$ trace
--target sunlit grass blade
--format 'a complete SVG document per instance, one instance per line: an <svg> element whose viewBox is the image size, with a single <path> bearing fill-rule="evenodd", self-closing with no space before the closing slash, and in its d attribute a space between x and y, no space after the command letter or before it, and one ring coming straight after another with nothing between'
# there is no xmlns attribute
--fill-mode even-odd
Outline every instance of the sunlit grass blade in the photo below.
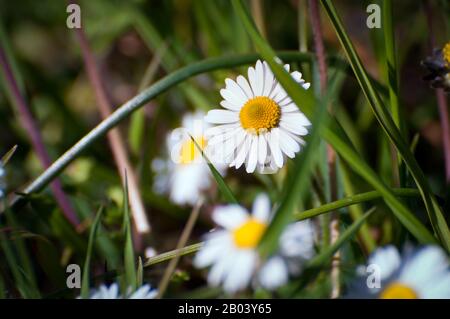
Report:
<svg viewBox="0 0 450 319"><path fill-rule="evenodd" d="M38 286L31 259L26 246L25 240L25 236L17 235L12 238L14 243L13 246L17 254L18 263L22 269L22 274L27 284L34 293L35 294L39 292ZM20 230L21 227L14 215L8 208L6 211L6 219L8 226L15 230Z"/></svg>
<svg viewBox="0 0 450 319"><path fill-rule="evenodd" d="M235 203L237 204L238 202L236 198L227 184L221 175L211 162L200 146L192 136L190 136L191 139L195 145L197 149L201 154L203 158L206 162L216 182L221 193L227 202L231 203Z"/></svg>
<svg viewBox="0 0 450 319"><path fill-rule="evenodd" d="M94 249L94 244L96 239L97 231L99 227L103 211L103 207L100 207L92 224L89 236L88 246L84 265L82 277L81 292L81 298L85 299L89 299L90 282L89 277L90 279L90 267L92 256Z"/></svg>
<svg viewBox="0 0 450 319"><path fill-rule="evenodd" d="M299 221L319 216L345 207L370 201L381 198L383 196L377 191L367 192L358 194L341 199L337 201L331 202L324 205L300 212L294 214L293 219ZM204 242L200 242L178 249L166 252L150 258L144 263L144 267L148 267L160 263L170 260L178 255L183 256L197 252L202 246ZM408 197L417 197L421 195L417 190L404 188L406 189L394 189L395 196Z"/></svg>
<svg viewBox="0 0 450 319"><path fill-rule="evenodd" d="M17 149L17 147L19 146L15 145L1 158L0 162L2 165L6 165L14 154Z"/></svg>
<svg viewBox="0 0 450 319"><path fill-rule="evenodd" d="M315 111L312 121L311 130L307 138L305 139L306 145L299 155L295 158L295 165L292 173L286 180L287 182L283 192L283 197L279 207L261 241L259 249L262 256L266 257L275 251L278 246L278 239L288 223L293 220L293 214L296 207L300 200L303 200L309 188L309 180L313 165L314 154L317 153L320 140L320 131L322 127L328 125L325 122L325 116L327 112L327 106L329 102L331 93L328 93L321 102L319 107ZM304 90L300 86L297 90Z"/></svg>
<svg viewBox="0 0 450 319"><path fill-rule="evenodd" d="M26 273L20 265L21 265L19 258L17 258L15 250L15 246L5 233L6 231L4 225L0 225L0 244L7 263L15 281L16 287L23 298L34 298L32 299L40 298L40 293L34 285L26 275Z"/></svg>
<svg viewBox="0 0 450 319"><path fill-rule="evenodd" d="M106 133L146 103L179 84L196 75L221 69L231 68L255 62L259 58L259 54L244 54L246 55L228 56L208 59L190 64L171 73L153 84L142 92L126 102L107 118L100 123L63 154L48 168L29 185L23 192L23 194L28 194L41 191L44 188L54 179L74 160L84 151ZM286 61L309 62L312 55L298 52L285 52L279 52L278 56ZM21 198L25 200L27 199L22 197L13 199L14 205L20 202Z"/></svg>
<svg viewBox="0 0 450 319"><path fill-rule="evenodd" d="M370 191L345 197L336 201L325 204L318 207L313 208L306 210L302 212L298 212L294 214L294 219L298 220L302 220L314 217L335 210L370 201L377 199L382 198L382 194L378 191ZM399 197L419 197L420 195L419 191L415 189L407 188L401 188L397 189L392 190L395 195Z"/></svg>
<svg viewBox="0 0 450 319"><path fill-rule="evenodd" d="M397 127L390 113L381 100L372 84L362 63L350 39L343 26L339 16L330 0L321 0L324 7L335 29L341 43L347 55L349 62L366 97L379 123L400 154L414 179L421 193L432 226L442 244L450 251L450 231L441 210L434 197L424 174L410 150L408 145L401 135L401 133Z"/></svg>
<svg viewBox="0 0 450 319"><path fill-rule="evenodd" d="M138 280L136 268L135 257L133 243L131 225L131 218L130 214L129 203L128 186L127 179L125 179L124 191L123 210L123 228L125 240L124 253L124 259L125 277L126 289L130 289L133 291L135 291L137 287L137 282Z"/></svg>
<svg viewBox="0 0 450 319"><path fill-rule="evenodd" d="M322 135L327 141L339 154L344 159L349 163L353 170L357 173L382 194L384 199L393 212L400 221L420 242L427 243L435 243L435 238L426 228L392 192L388 186L383 182L367 163L362 160L353 147L349 145L348 140L343 134L342 130L336 122L330 121L330 125L322 130ZM317 102L311 92L303 90L298 90L298 85L292 78L288 72L276 61L276 57L274 52L271 48L259 35L248 13L244 8L242 2L238 0L233 0L234 7L244 26L249 33L257 49L263 58L267 61L276 77L288 94L304 114L310 119L314 108Z"/></svg>
<svg viewBox="0 0 450 319"><path fill-rule="evenodd" d="M142 259L139 255L138 261L137 274L137 286L139 287L143 285L143 275L144 277L143 263Z"/></svg>
<svg viewBox="0 0 450 319"><path fill-rule="evenodd" d="M367 222L360 227L359 236L367 252L370 253L376 248L376 242L371 233ZM341 162L339 166L342 178L342 182L345 192L347 196L351 196L355 194L354 185L350 175L349 169L345 164ZM362 205L352 205L349 209L350 216L351 216L353 221L355 221L364 214ZM414 190L417 196L418 192ZM396 191L393 189L394 193Z"/></svg>
<svg viewBox="0 0 450 319"><path fill-rule="evenodd" d="M385 49L387 68L387 78L389 94L389 99L391 110L393 120L402 133L403 128L403 124L400 117L399 96L398 88L399 90L397 61L395 43L395 32L393 24L392 0L383 0L383 25Z"/></svg>
<svg viewBox="0 0 450 319"><path fill-rule="evenodd" d="M339 248L354 236L354 234L358 231L361 226L374 211L374 209L371 209L358 219L349 226L336 241L334 244L324 249L321 253L317 255L307 263L307 267L319 267L328 262L330 259Z"/></svg>

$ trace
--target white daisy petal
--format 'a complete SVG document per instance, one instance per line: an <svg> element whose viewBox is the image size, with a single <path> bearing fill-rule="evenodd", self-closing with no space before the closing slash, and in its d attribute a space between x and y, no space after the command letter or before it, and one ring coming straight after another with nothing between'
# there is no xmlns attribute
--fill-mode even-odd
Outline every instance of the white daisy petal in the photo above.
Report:
<svg viewBox="0 0 450 319"><path fill-rule="evenodd" d="M298 258L304 261L309 259L313 257L315 253L314 246L314 225L308 220L303 220L305 221L296 222L289 225L286 228L283 232L280 237L280 255L291 258Z"/></svg>
<svg viewBox="0 0 450 319"><path fill-rule="evenodd" d="M253 91L256 97L257 96L262 96L264 87L264 70L262 62L259 59L256 64L255 71L256 71L255 76L256 74L256 80L255 87L253 87Z"/></svg>
<svg viewBox="0 0 450 319"><path fill-rule="evenodd" d="M257 96L256 92L257 84L258 79L257 79L256 75L256 71L254 67L249 67L248 70L248 76L249 84L253 93L254 96Z"/></svg>
<svg viewBox="0 0 450 319"><path fill-rule="evenodd" d="M244 76L240 75L237 78L237 82L242 89L245 93L248 99L250 99L254 97L253 91L252 90L247 80Z"/></svg>
<svg viewBox="0 0 450 319"><path fill-rule="evenodd" d="M422 293L422 298L427 299L450 299L450 272L448 272L438 277L440 279L427 285L426 289L420 289Z"/></svg>
<svg viewBox="0 0 450 319"><path fill-rule="evenodd" d="M228 78L225 80L226 86L226 88L236 95L243 105L245 102L248 98L246 94L242 88L234 81Z"/></svg>
<svg viewBox="0 0 450 319"><path fill-rule="evenodd" d="M227 100L222 100L220 103L221 106L226 109L233 111L239 111L241 109L242 105L238 104L234 104Z"/></svg>
<svg viewBox="0 0 450 319"><path fill-rule="evenodd" d="M133 293L129 298L130 299L151 299L155 298L157 294L157 290L156 289L152 289L150 285L147 284L142 286Z"/></svg>
<svg viewBox="0 0 450 319"><path fill-rule="evenodd" d="M296 82L300 82L302 79L302 73L299 72L299 71L295 71L291 73L291 75Z"/></svg>
<svg viewBox="0 0 450 319"><path fill-rule="evenodd" d="M281 257L277 256L275 257L271 257L261 268L258 275L259 281L263 287L269 290L274 290L279 287L287 283L288 279L288 272L287 265Z"/></svg>
<svg viewBox="0 0 450 319"><path fill-rule="evenodd" d="M281 118L281 120L283 120L297 126L300 125L305 127L311 125L311 123L308 119L303 113L299 112L293 112L291 113L283 114Z"/></svg>
<svg viewBox="0 0 450 319"><path fill-rule="evenodd" d="M268 143L275 163L277 167L281 168L283 165L283 160L282 151L281 153L279 138L280 140L279 133L279 129L272 129L272 130L268 135Z"/></svg>
<svg viewBox="0 0 450 319"><path fill-rule="evenodd" d="M237 95L238 91L236 91L236 92L230 89L221 89L220 92L221 96L226 100L230 102L231 104L236 105L243 105L246 101L246 97L245 99L243 95Z"/></svg>
<svg viewBox="0 0 450 319"><path fill-rule="evenodd" d="M237 227L244 222L249 218L247 211L240 206L235 204L223 206L216 207L213 212L212 218L216 224L221 226L227 229L233 229Z"/></svg>
<svg viewBox="0 0 450 319"><path fill-rule="evenodd" d="M288 117L285 119L282 118L281 122L280 120L280 127L285 129L297 135L299 135L303 136L308 134L308 130L304 127L300 125Z"/></svg>
<svg viewBox="0 0 450 319"><path fill-rule="evenodd" d="M257 253L251 249L247 251L242 251L237 254L234 261L230 268L228 276L224 279L224 290L230 293L233 293L243 289L248 285L251 279L256 263L257 257Z"/></svg>
<svg viewBox="0 0 450 319"><path fill-rule="evenodd" d="M208 236L208 240L206 242L200 250L196 255L193 262L194 265L199 268L210 266L222 257L224 247L228 247L231 241L230 236L228 232L224 230L218 230L208 234L213 236Z"/></svg>
<svg viewBox="0 0 450 319"><path fill-rule="evenodd" d="M252 209L252 216L260 221L266 224L269 220L271 209L270 201L269 197L265 193L258 195L254 201Z"/></svg>
<svg viewBox="0 0 450 319"><path fill-rule="evenodd" d="M247 157L249 150L250 152L251 142L252 140L250 135L246 133L245 139L244 140L237 154L236 158L234 162L234 165L236 168L237 169L241 167Z"/></svg>
<svg viewBox="0 0 450 319"><path fill-rule="evenodd" d="M213 124L224 124L237 122L239 119L238 113L236 112L225 110L210 110L207 114L205 118L206 121Z"/></svg>
<svg viewBox="0 0 450 319"><path fill-rule="evenodd" d="M395 271L399 268L401 263L401 259L400 255L397 250L394 246L389 246L377 249L371 256L368 261L368 264L374 264L378 266L381 272L380 275L382 280L388 277Z"/></svg>
<svg viewBox="0 0 450 319"><path fill-rule="evenodd" d="M260 134L258 137L258 163L262 165L266 163L267 159L267 142L265 136L265 134Z"/></svg>
<svg viewBox="0 0 450 319"><path fill-rule="evenodd" d="M264 86L262 94L264 96L269 96L274 86L274 76L268 64L264 60L263 64L264 68Z"/></svg>
<svg viewBox="0 0 450 319"><path fill-rule="evenodd" d="M300 147L298 143L285 131L281 129L280 130L280 139L283 143L283 145L291 151L291 152L296 153L300 151Z"/></svg>
<svg viewBox="0 0 450 319"><path fill-rule="evenodd" d="M434 274L438 274L448 269L448 259L445 253L438 246L428 246L418 251L418 252L407 259L400 275L399 278L402 282L411 283L417 288L425 286Z"/></svg>
<svg viewBox="0 0 450 319"><path fill-rule="evenodd" d="M258 137L257 135L253 135L252 138L251 147L249 152L248 161L246 168L247 173L253 173L255 170L257 164L258 158Z"/></svg>
<svg viewBox="0 0 450 319"><path fill-rule="evenodd" d="M214 286L218 286L224 279L226 275L227 275L230 268L234 263L234 258L230 258L233 257L229 255L233 253L233 252L229 250L223 250L223 254L221 258L213 265L208 275L208 281L210 285Z"/></svg>

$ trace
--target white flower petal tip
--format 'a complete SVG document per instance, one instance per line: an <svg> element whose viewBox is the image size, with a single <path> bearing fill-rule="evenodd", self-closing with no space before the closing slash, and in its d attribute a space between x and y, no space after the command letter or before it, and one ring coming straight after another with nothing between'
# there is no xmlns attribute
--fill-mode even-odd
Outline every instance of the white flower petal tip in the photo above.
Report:
<svg viewBox="0 0 450 319"><path fill-rule="evenodd" d="M360 270L360 278L354 283L352 288L349 293L349 297L354 298L410 299L450 299L450 265L448 257L444 251L439 247L435 246L427 246L420 248L414 249L410 252L405 252L402 257L397 249L391 245L386 247L377 249L368 260L368 264ZM374 273L378 274L378 281L369 280L368 275L374 276Z"/></svg>
<svg viewBox="0 0 450 319"><path fill-rule="evenodd" d="M214 141L208 146L212 153L220 155L215 160L237 169L244 165L247 173L262 172L267 174L274 173L286 163L286 158L293 158L302 149L298 146L304 144L302 137L308 134L308 129L311 124L292 101L274 76L267 62L258 60L254 67L248 67L247 78L240 74L235 80L225 79L225 88L221 89L220 93L223 99L220 104L224 109L212 110L205 116L205 121L218 126L208 131L208 138ZM301 72L295 71L290 74L303 88L308 89L310 85L303 80ZM289 73L289 65L283 66ZM282 63L280 59L276 63Z"/></svg>
<svg viewBox="0 0 450 319"><path fill-rule="evenodd" d="M153 186L156 193L168 193L170 200L176 204L194 206L205 192L212 184L212 176L209 168L198 146L202 149L204 153L223 177L225 173L227 165L216 161L208 146L208 140L207 131L216 129L209 126L205 119L208 117L202 112L189 113L184 116L182 122L183 126L172 131L167 137L167 148L169 155L169 159L155 159L152 163L152 168L155 173L155 182ZM235 116L231 111L223 110L217 110L222 119L221 112ZM217 112L212 112L210 116L214 119ZM228 129L226 125L224 130ZM191 140L195 139L195 143Z"/></svg>
<svg viewBox="0 0 450 319"><path fill-rule="evenodd" d="M272 257L262 266L258 276L259 281L264 288L270 290L274 290L287 283L289 275L289 271L285 262L281 257Z"/></svg>
<svg viewBox="0 0 450 319"><path fill-rule="evenodd" d="M105 285L101 285L98 289L92 291L89 299L154 299L157 294L157 290L151 288L151 286L147 284L140 287L134 292L130 294L131 293L120 294L119 287L118 283L112 283L109 287Z"/></svg>
<svg viewBox="0 0 450 319"><path fill-rule="evenodd" d="M308 221L297 222L288 226L282 233L278 247L280 247L267 262L261 260L258 249L259 244L270 222L271 204L269 198L266 194L258 194L255 199L252 206L252 214L248 213L243 207L235 204L217 207L213 210L212 218L221 227L211 232L206 234L204 243L194 258L194 266L198 268L210 267L208 282L210 286L221 286L225 292L232 294L236 292L247 288L251 282L260 284L269 289L274 289L286 282L290 274L297 275L302 268L303 263L313 255L310 251L314 241L313 228Z"/></svg>

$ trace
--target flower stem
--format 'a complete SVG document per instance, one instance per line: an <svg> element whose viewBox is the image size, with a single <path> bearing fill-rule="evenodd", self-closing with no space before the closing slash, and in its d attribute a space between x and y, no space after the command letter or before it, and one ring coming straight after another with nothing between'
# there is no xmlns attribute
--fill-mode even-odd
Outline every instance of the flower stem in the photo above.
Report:
<svg viewBox="0 0 450 319"><path fill-rule="evenodd" d="M143 205L136 176L128 157L126 147L120 132L118 128L113 128L108 134L108 138L115 162L123 183L127 180L129 191L129 201L136 231L140 234L148 233L150 230L150 225L146 216L144 205ZM81 49L84 62L89 79L94 90L100 112L103 119L109 118L113 110L109 99L106 93L101 76L97 68L96 62L85 34L83 28L77 28L75 30ZM127 171L127 177L124 175ZM74 1L69 1L73 3Z"/></svg>
<svg viewBox="0 0 450 319"><path fill-rule="evenodd" d="M192 64L171 73L128 101L112 113L109 117L105 119L56 160L53 164L37 177L22 193L26 195L41 191L67 167L78 156L101 137L114 127L120 122L148 102L169 89L191 77L202 73L225 68L230 68L247 64L254 63L260 56L256 54L245 54L247 55L228 56L208 59ZM311 55L297 52L280 52L278 56L287 62L293 61L302 62L310 61ZM20 196L13 200L12 205L16 206L23 203Z"/></svg>
<svg viewBox="0 0 450 319"><path fill-rule="evenodd" d="M0 46L0 63L2 67L5 79L5 83L9 93L9 97L13 105L15 105L20 116L20 121L30 137L32 145L43 167L48 168L52 162L46 149L40 132L27 103L19 88L18 83L13 72L2 43ZM70 221L72 225L77 226L79 222L78 218L69 200L63 191L61 183L58 179L54 179L51 185L53 193L58 204L66 218Z"/></svg>
<svg viewBox="0 0 450 319"><path fill-rule="evenodd" d="M440 88L436 90L436 98L438 106L441 124L442 132L443 150L444 154L445 166L445 172L446 180L447 184L450 184L450 130L448 108L447 103L447 99L444 91ZM428 27L429 33L429 50L430 52L434 49L435 45L435 38L433 30L433 12L432 7L430 1L426 1L424 4Z"/></svg>
<svg viewBox="0 0 450 319"><path fill-rule="evenodd" d="M318 63L320 84L322 95L327 91L327 68L321 23L317 0L309 0L310 14L315 51ZM327 158L330 187L330 197L332 201L337 200L337 185L336 162L336 153L331 145L327 144ZM337 298L340 294L340 273L339 269L340 257L339 249L334 255L332 260L331 279L332 289L331 294L331 298ZM331 215L330 228L330 245L332 245L339 239L339 215L334 211Z"/></svg>

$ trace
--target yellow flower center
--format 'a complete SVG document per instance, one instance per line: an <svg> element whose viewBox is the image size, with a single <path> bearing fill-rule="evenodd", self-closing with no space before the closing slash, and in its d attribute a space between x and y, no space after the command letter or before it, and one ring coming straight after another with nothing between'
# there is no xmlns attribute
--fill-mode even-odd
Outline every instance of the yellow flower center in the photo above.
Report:
<svg viewBox="0 0 450 319"><path fill-rule="evenodd" d="M417 294L413 289L406 285L401 283L395 282L394 282L384 289L380 295L381 300L382 299L418 299L418 295Z"/></svg>
<svg viewBox="0 0 450 319"><path fill-rule="evenodd" d="M450 42L447 42L443 49L443 57L446 63L446 66L449 67L450 65Z"/></svg>
<svg viewBox="0 0 450 319"><path fill-rule="evenodd" d="M254 248L258 245L261 238L267 226L266 224L252 218L250 219L238 228L233 231L233 238L235 243L237 247L242 248Z"/></svg>
<svg viewBox="0 0 450 319"><path fill-rule="evenodd" d="M269 130L273 128L278 126L280 120L281 114L281 110L277 103L271 99L267 97L263 96L259 96L252 99L248 100L242 108L239 115L241 124L244 129L248 129L253 131L258 134L262 130Z"/></svg>
<svg viewBox="0 0 450 319"><path fill-rule="evenodd" d="M189 137L183 144L181 148L180 155L180 163L183 164L189 164L193 162L198 156L201 156L201 153L198 148L195 144L193 140ZM198 145L201 149L203 151L206 145L206 139L202 136L198 137L194 137L195 140Z"/></svg>

